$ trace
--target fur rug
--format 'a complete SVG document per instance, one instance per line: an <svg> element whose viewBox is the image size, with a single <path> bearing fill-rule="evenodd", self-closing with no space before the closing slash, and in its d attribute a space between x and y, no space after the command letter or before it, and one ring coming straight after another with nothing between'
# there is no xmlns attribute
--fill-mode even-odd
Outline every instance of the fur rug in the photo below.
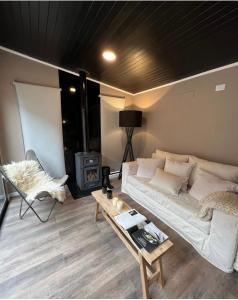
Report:
<svg viewBox="0 0 238 300"><path fill-rule="evenodd" d="M29 160L30 161L13 162L10 164L4 166L4 170L11 181L22 191L27 194L26 199L31 200L35 199L38 194L44 191L48 192L51 196L51 197L56 199L60 202L64 202L66 195L64 187L54 181L55 180L46 173L40 169L38 162Z"/></svg>
<svg viewBox="0 0 238 300"><path fill-rule="evenodd" d="M238 217L238 194L237 194L230 192L214 192L209 195L202 200L202 206L198 216L204 220L211 220L212 218L214 208L215 209L222 211L227 214L233 215Z"/></svg>

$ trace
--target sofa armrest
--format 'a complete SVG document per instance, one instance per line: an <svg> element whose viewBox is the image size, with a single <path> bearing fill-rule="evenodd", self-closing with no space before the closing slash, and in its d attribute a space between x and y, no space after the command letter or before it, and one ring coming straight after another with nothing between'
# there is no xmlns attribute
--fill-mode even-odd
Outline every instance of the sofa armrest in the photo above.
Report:
<svg viewBox="0 0 238 300"><path fill-rule="evenodd" d="M209 238L206 243L204 249L207 256L214 264L219 266L223 270L226 272L232 272L234 265L236 257L238 244L238 218L232 215L225 214L224 212L217 210L213 210L213 217L211 221L211 225L210 234Z"/></svg>
<svg viewBox="0 0 238 300"><path fill-rule="evenodd" d="M135 175L137 173L138 165L137 161L132 161L130 162L124 162L122 168L122 174L125 174L126 172L131 175Z"/></svg>
<svg viewBox="0 0 238 300"><path fill-rule="evenodd" d="M136 175L138 167L138 165L136 161L131 161L133 162L127 162L123 163L122 168L122 192L124 188L127 183L128 176L132 175Z"/></svg>

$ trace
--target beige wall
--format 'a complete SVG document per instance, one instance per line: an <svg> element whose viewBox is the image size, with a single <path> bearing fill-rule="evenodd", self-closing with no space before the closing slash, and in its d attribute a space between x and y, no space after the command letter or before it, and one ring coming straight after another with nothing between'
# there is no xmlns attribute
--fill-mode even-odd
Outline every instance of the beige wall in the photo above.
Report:
<svg viewBox="0 0 238 300"><path fill-rule="evenodd" d="M102 161L104 165L109 165L112 172L118 170L119 170L125 145L125 133L122 128L118 127L119 119L119 111L124 109L132 104L132 96L112 88L101 85L100 88L100 93L103 94L120 96L124 96L126 99L112 99L101 97L101 134L102 156Z"/></svg>
<svg viewBox="0 0 238 300"><path fill-rule="evenodd" d="M137 156L142 156L149 157L157 147L166 150L179 153L192 154L216 161L238 165L238 137L237 133L238 129L238 67L234 67L196 78L163 88L158 89L135 96L133 102L136 107L144 111L144 124L142 129L138 131L134 138L136 152ZM226 91L215 92L215 86L222 83L226 83Z"/></svg>
<svg viewBox="0 0 238 300"><path fill-rule="evenodd" d="M238 66L203 76L149 92L134 96L122 92L112 88L101 85L100 93L125 96L125 108L132 105L144 111L144 123L143 128L135 130L133 141L136 156L149 156L157 147L173 152L194 154L209 159L238 165L238 140L237 136L238 122ZM10 53L0 50L0 146L2 153L2 157L4 161L23 159L24 152L16 92L12 82L17 81L55 87L59 87L57 70ZM111 166L114 171L119 168L125 144L125 134L118 126L118 111L124 107L117 101L107 101L101 100L102 134L102 148L103 162ZM226 83L226 90L221 92L215 92L215 84Z"/></svg>
<svg viewBox="0 0 238 300"><path fill-rule="evenodd" d="M59 87L58 76L58 70L7 52L0 50L0 142L3 161L6 162L13 160L17 161L23 159L24 155L24 151L17 97L15 88L12 82L15 81L53 87ZM102 146L103 164L109 164L114 171L119 168L125 141L124 142L125 134L118 126L118 111L132 103L132 96L112 88L100 85L100 93L110 94L114 95L125 96L125 101L106 101L102 100L101 112L102 116L101 120L102 124Z"/></svg>
<svg viewBox="0 0 238 300"><path fill-rule="evenodd" d="M54 87L59 87L58 76L58 71L55 69L44 65L1 50L0 51L0 137L2 156L4 162L12 160L21 160L24 156L24 149L22 137L20 120L17 97L15 88L11 82L16 81Z"/></svg>

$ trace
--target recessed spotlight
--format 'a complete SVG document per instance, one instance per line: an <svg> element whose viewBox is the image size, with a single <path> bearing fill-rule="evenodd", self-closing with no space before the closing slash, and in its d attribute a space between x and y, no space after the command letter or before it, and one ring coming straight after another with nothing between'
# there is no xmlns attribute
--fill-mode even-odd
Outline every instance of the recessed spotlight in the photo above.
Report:
<svg viewBox="0 0 238 300"><path fill-rule="evenodd" d="M75 93L76 92L76 88L74 87L70 87L69 89L70 93Z"/></svg>
<svg viewBox="0 0 238 300"><path fill-rule="evenodd" d="M103 58L107 61L112 62L116 60L116 55L113 51L107 50L102 53Z"/></svg>

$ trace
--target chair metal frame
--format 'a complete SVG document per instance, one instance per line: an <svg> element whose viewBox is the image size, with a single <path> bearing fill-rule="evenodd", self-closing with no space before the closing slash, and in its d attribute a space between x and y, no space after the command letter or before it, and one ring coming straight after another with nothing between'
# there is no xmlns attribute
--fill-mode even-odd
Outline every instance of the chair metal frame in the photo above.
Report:
<svg viewBox="0 0 238 300"><path fill-rule="evenodd" d="M40 221L40 222L45 223L48 221L57 202L63 204L56 199L57 198L52 198L50 194L46 191L43 191L38 194L35 198L35 199L30 200L30 201L26 199L27 195L27 194L20 190L8 177L2 166L0 166L0 173L2 177L3 181L3 183L4 193L7 194L6 187L6 183L9 183L19 195L21 198L21 200L19 212L19 219L23 219L28 210L31 209L36 216ZM50 197L53 201L54 200L53 204L50 209L50 211L46 218L43 219L36 211L32 205L33 205L36 200L41 201L39 202L49 199ZM24 212L22 212L23 206L23 202L25 202L28 206ZM41 169L45 172L37 157L35 156L37 161L39 164ZM26 154L26 159L27 157L27 152Z"/></svg>

